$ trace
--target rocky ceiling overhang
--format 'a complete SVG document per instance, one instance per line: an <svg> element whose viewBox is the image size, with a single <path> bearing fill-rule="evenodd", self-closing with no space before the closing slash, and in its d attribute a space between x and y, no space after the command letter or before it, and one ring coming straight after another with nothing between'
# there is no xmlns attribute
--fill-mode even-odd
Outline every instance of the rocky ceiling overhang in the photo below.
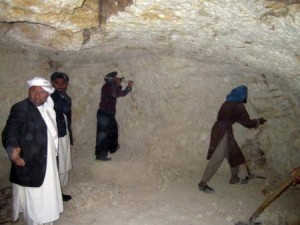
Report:
<svg viewBox="0 0 300 225"><path fill-rule="evenodd" d="M232 46L239 48L245 48L255 42L255 47L264 49L273 46L284 46L287 51L291 51L298 58L300 33L299 26L299 13L300 7L299 0L277 1L251 0L136 0L0 0L0 6L1 36L24 44L62 51L83 49L118 40L125 40L137 42L151 43L155 45L160 43L171 46L183 47L189 51L197 51L194 45L201 46L197 49L201 52L202 47L220 48L224 51ZM225 43L221 41L226 39ZM223 44L219 46L218 42ZM288 31L290 35L286 35Z"/></svg>

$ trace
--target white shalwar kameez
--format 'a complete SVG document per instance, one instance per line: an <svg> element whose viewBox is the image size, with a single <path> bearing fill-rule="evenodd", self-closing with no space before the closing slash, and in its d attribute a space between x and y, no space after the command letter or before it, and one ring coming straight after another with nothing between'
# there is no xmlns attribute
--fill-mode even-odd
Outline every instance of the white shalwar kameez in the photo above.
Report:
<svg viewBox="0 0 300 225"><path fill-rule="evenodd" d="M67 128L67 134L63 137L59 137L58 140L58 154L59 174L61 185L62 187L66 187L68 182L68 171L72 169L71 150L70 142L70 138L69 133ZM66 126L67 124L67 119L65 115L64 114L64 118L66 122Z"/></svg>
<svg viewBox="0 0 300 225"><path fill-rule="evenodd" d="M47 126L47 136L48 140L47 145L48 148L47 153L47 165L46 172L43 184L39 187L26 187L15 184L13 184L13 198L14 220L19 219L19 213L23 212L24 218L27 225L39 225L44 224L51 225L56 220L60 218L60 214L63 210L62 196L60 182L57 167L56 154L57 156L58 139L55 118L55 113L53 109L53 102L50 96L42 106L37 106Z"/></svg>

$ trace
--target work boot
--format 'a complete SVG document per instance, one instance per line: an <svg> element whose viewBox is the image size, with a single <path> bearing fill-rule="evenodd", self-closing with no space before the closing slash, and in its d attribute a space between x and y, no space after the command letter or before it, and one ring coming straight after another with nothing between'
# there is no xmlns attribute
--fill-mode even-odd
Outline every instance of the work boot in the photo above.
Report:
<svg viewBox="0 0 300 225"><path fill-rule="evenodd" d="M202 182L202 180L198 185L199 190L200 190L206 193L211 193L215 192L215 190L207 185L206 182Z"/></svg>
<svg viewBox="0 0 300 225"><path fill-rule="evenodd" d="M106 156L107 157L103 156L96 155L96 160L104 161L108 161L112 159L110 158L109 158Z"/></svg>
<svg viewBox="0 0 300 225"><path fill-rule="evenodd" d="M72 197L73 196L69 195L62 194L63 201L68 201L72 199Z"/></svg>

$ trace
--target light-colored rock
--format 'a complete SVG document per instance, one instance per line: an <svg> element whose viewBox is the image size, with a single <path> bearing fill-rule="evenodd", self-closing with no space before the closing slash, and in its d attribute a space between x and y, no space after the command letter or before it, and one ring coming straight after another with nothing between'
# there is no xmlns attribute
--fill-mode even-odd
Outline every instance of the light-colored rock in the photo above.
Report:
<svg viewBox="0 0 300 225"><path fill-rule="evenodd" d="M72 183L68 189L75 197L66 207L64 214L57 224L125 224L131 225L142 224L190 224L231 225L239 219L247 218L263 198L261 188L266 193L287 177L293 167L299 166L300 66L300 46L299 13L296 4L287 5L287 1L274 1L267 6L263 0L232 0L228 1L210 0L135 0L121 11L112 13L106 18L106 22L99 27L98 0L74 1L16 1L1 0L0 5L0 63L1 89L0 127L4 127L11 105L27 96L26 80L37 74L48 78L54 70L65 71L70 77L69 93L73 99L73 124L75 143L72 150L74 165L70 179ZM211 128L216 119L218 109L233 86L244 84L249 87L249 99L246 105L251 118L264 117L269 121L257 129L249 130L239 125L234 126L235 135L241 147L258 157L261 152L265 154L261 164L249 164L254 173L268 176L268 180L252 180L245 186L228 184L229 170L225 162L212 180L216 193L210 196L197 190L197 184L207 162L206 157ZM104 75L116 69L122 77L134 81L133 92L126 97L118 100L117 117L119 123L121 149L114 155L110 164L99 164L94 159L96 116ZM287 193L288 199L281 207L288 210L280 212L284 218L299 218L297 189ZM2 147L0 154L0 187L10 185L8 181L10 163Z"/></svg>

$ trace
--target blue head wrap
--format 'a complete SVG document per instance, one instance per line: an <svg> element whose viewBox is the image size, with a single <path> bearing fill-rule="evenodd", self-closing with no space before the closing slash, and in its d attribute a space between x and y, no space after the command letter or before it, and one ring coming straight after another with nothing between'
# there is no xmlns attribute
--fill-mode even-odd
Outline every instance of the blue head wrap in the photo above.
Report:
<svg viewBox="0 0 300 225"><path fill-rule="evenodd" d="M243 85L241 86L239 86L231 90L230 94L226 96L226 101L229 102L242 102L247 98L247 94L248 90L247 86Z"/></svg>

